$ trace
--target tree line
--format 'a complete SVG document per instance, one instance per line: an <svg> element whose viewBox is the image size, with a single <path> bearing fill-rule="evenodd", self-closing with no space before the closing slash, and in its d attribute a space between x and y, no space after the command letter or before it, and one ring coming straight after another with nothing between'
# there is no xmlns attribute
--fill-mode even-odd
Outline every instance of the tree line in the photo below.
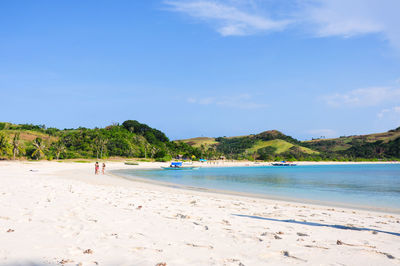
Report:
<svg viewBox="0 0 400 266"><path fill-rule="evenodd" d="M121 124L115 124L102 128L96 128L92 129L80 127L76 129L66 129L62 130L55 128L47 128L43 125L35 125L27 124L17 125L5 123L0 123L0 156L4 158L12 158L25 157L31 159L58 159L91 158L106 158L116 156L121 157L144 158L151 158L161 161L167 161L178 155L182 155L190 158L193 156L201 156L200 150L184 143L177 143L170 141L166 135L159 130L134 120L127 120ZM20 135L28 132L34 132L36 136L33 140L28 140Z"/></svg>

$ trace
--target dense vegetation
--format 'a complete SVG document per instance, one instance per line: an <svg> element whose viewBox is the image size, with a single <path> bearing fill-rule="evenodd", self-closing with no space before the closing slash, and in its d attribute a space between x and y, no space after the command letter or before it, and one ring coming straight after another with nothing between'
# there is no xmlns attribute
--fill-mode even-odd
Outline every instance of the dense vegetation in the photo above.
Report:
<svg viewBox="0 0 400 266"><path fill-rule="evenodd" d="M199 138L180 141L170 141L166 135L159 130L134 120L128 120L120 124L115 124L102 128L91 129L82 127L75 129L66 129L48 128L42 125L0 123L0 158L54 159L95 158L123 157L128 158L150 158L160 161L167 161L179 155L184 158L194 158L219 159L219 158L275 161L282 160L310 160L314 161L327 160L353 161L360 160L398 160L400 156L400 127L385 133L357 136L342 137L335 139L319 139L301 142L276 130L266 131L259 134L239 137Z"/></svg>
<svg viewBox="0 0 400 266"><path fill-rule="evenodd" d="M318 153L306 149L301 142L276 130L272 130L270 131L266 131L259 134L240 137L234 137L230 138L222 137L214 139L218 142L215 149L230 158L234 159L263 160L271 161L278 160L320 160L322 159ZM279 148L284 151L278 151ZM279 139L279 143L275 141Z"/></svg>
<svg viewBox="0 0 400 266"><path fill-rule="evenodd" d="M232 159L265 160L269 161L286 160L309 160L313 161L330 160L350 161L365 160L398 160L400 157L400 126L399 128L383 133L360 136L341 137L336 139L318 139L310 141L299 141L276 130L266 131L259 134L246 136L237 137L202 138L191 139L182 141L193 145L203 147L201 141L205 140L204 145L206 149L213 149L220 154Z"/></svg>
<svg viewBox="0 0 400 266"><path fill-rule="evenodd" d="M400 157L400 127L385 133L360 136L340 137L342 138L327 140L319 140L307 142L304 142L304 145L312 149L318 150L322 154L328 158L333 158L341 160L355 160L359 159L378 160L398 160Z"/></svg>
<svg viewBox="0 0 400 266"><path fill-rule="evenodd" d="M173 157L180 155L189 158L201 156L200 150L184 143L179 143L171 142L164 133L147 125L134 120L127 120L122 125L116 124L101 128L90 129L82 127L75 129L67 129L61 130L54 128L47 128L43 125L32 125L28 124L16 125L8 123L0 123L0 157L7 158L25 157L31 159L44 159L99 158L117 157L153 158L157 160L164 161L169 160Z"/></svg>

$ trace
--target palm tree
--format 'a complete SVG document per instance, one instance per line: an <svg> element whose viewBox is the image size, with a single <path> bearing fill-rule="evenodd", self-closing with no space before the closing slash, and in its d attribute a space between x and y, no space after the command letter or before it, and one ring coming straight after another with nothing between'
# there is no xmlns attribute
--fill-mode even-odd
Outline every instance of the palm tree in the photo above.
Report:
<svg viewBox="0 0 400 266"><path fill-rule="evenodd" d="M100 158L103 158L103 152L105 149L108 142L108 140L103 138L99 140L101 141L99 143L100 147Z"/></svg>
<svg viewBox="0 0 400 266"><path fill-rule="evenodd" d="M59 160L60 154L66 151L66 148L63 142L61 141L57 141L59 142L56 142L54 146L56 154L56 159Z"/></svg>
<svg viewBox="0 0 400 266"><path fill-rule="evenodd" d="M152 146L151 149L151 158L154 158L155 153L159 152L158 151L158 149L156 147Z"/></svg>
<svg viewBox="0 0 400 266"><path fill-rule="evenodd" d="M100 158L104 157L103 156L103 153L105 149L108 142L108 140L104 138L100 135L97 135L94 142L94 146L96 150L96 158L99 159L99 152L100 154Z"/></svg>
<svg viewBox="0 0 400 266"><path fill-rule="evenodd" d="M3 155L9 155L10 153L11 147L10 149L10 144L9 144L7 136L1 133L0 134L0 156Z"/></svg>
<svg viewBox="0 0 400 266"><path fill-rule="evenodd" d="M13 161L14 159L15 161L16 155L20 155L18 154L20 153L22 149L21 150L20 136L20 132L18 132L14 135L12 143Z"/></svg>
<svg viewBox="0 0 400 266"><path fill-rule="evenodd" d="M42 139L40 138L36 138L33 143L33 144L35 148L34 152L32 153L32 157L36 157L37 160L46 154L44 153L45 149L45 146Z"/></svg>

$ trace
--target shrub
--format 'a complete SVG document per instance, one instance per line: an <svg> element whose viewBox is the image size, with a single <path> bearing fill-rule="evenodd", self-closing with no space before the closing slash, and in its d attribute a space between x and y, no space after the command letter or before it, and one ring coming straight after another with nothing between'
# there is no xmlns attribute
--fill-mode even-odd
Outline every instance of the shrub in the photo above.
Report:
<svg viewBox="0 0 400 266"><path fill-rule="evenodd" d="M161 158L156 158L155 160L158 162L167 162L172 160L172 157L169 155L167 155Z"/></svg>

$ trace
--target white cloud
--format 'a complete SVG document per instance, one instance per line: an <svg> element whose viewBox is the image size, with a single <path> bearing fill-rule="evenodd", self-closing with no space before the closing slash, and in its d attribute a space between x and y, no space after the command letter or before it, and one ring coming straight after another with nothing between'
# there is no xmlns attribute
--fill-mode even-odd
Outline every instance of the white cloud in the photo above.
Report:
<svg viewBox="0 0 400 266"><path fill-rule="evenodd" d="M212 1L208 0L188 1L166 1L165 3L174 11L184 13L192 17L200 19L211 23L222 36L235 36L247 35L265 31L276 31L284 29L289 24L289 20L274 20L264 15L257 14L253 12L242 10L235 2L225 1Z"/></svg>
<svg viewBox="0 0 400 266"><path fill-rule="evenodd" d="M256 109L265 108L269 106L267 104L259 103L253 101L252 96L248 94L241 94L239 95L233 96L215 97L197 98L191 97L187 99L187 102L192 104L207 105L213 105L222 107L226 107L242 109Z"/></svg>
<svg viewBox="0 0 400 266"><path fill-rule="evenodd" d="M390 102L395 101L400 101L400 89L396 89L384 87L370 87L372 88L357 89L349 92L343 93L338 93L331 95L324 96L323 98L328 105L336 107L345 106L362 107L373 106L377 106L381 104Z"/></svg>
<svg viewBox="0 0 400 266"><path fill-rule="evenodd" d="M277 0L264 1L260 0L167 0L163 1L171 11L179 12L208 23L224 36L238 36L249 35L261 32L268 32L284 30L290 27L303 31L309 32L316 37L328 37L332 36L349 37L368 34L379 34L395 48L400 49L400 15L399 17L400 0L289 0L285 1Z"/></svg>
<svg viewBox="0 0 400 266"><path fill-rule="evenodd" d="M400 106L394 106L396 107L388 108L384 109L380 111L377 115L378 118L381 119L388 116L394 116L398 118L399 120L400 114Z"/></svg>
<svg viewBox="0 0 400 266"><path fill-rule="evenodd" d="M400 1L396 0L310 0L304 6L304 10L300 12L305 21L309 23L316 35L320 37L337 36L349 37L364 34L374 34L379 33L395 47L400 49L400 16L398 15L400 8Z"/></svg>
<svg viewBox="0 0 400 266"><path fill-rule="evenodd" d="M335 36L335 35L347 37L360 34L373 33L377 33L383 30L383 25L371 17L372 13L368 11L374 1L362 0L343 1L341 0L317 0L312 2L313 4L308 6L305 11L308 15L306 19L316 25L315 31L320 36Z"/></svg>

